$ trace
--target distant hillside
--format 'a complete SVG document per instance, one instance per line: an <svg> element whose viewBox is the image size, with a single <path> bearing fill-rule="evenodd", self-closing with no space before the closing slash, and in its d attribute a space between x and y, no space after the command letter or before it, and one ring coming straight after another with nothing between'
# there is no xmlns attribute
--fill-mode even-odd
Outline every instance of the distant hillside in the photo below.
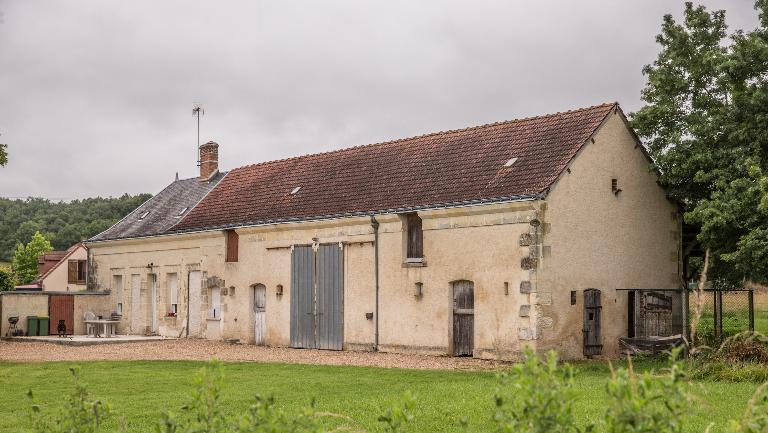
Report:
<svg viewBox="0 0 768 433"><path fill-rule="evenodd" d="M67 202L54 202L41 198L32 198L24 200L13 200L0 198L0 262L9 261L18 242L27 242L36 231L51 234L53 247L58 250L66 249L73 244L99 233L109 227L152 196L148 194L130 195L126 194L118 198L92 198Z"/></svg>

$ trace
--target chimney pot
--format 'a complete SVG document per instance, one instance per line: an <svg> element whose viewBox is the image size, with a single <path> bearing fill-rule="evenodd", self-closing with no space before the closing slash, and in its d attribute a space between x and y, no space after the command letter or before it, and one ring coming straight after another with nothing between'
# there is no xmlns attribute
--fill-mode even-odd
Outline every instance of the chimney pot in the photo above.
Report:
<svg viewBox="0 0 768 433"><path fill-rule="evenodd" d="M200 146L200 180L204 181L209 179L218 172L218 148L219 146L216 142L210 141Z"/></svg>

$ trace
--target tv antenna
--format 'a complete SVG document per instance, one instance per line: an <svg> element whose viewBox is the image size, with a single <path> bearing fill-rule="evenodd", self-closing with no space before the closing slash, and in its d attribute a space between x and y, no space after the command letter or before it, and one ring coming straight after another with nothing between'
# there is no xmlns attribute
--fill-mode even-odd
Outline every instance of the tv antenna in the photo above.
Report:
<svg viewBox="0 0 768 433"><path fill-rule="evenodd" d="M197 119L197 164L198 168L201 164L200 155L200 119L202 115L204 115L205 111L200 104L195 104L193 108L192 113Z"/></svg>

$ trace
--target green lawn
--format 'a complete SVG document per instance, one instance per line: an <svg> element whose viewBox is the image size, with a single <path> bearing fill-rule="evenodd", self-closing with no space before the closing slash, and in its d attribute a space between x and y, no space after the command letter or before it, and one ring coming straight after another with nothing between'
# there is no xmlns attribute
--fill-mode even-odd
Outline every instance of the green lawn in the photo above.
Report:
<svg viewBox="0 0 768 433"><path fill-rule="evenodd" d="M225 386L223 392L226 410L243 412L253 394L274 394L279 405L289 409L307 406L315 396L319 411L346 415L355 421L329 420L334 425L345 424L352 430L382 431L376 420L384 407L395 401L406 390L412 390L417 398L417 413L413 432L459 431L456 421L463 416L469 417L471 431L491 431L492 397L496 382L494 373L403 370L373 368L247 363L225 363ZM80 362L83 379L92 394L107 401L116 413L109 426L116 428L118 417L126 418L130 432L151 431L161 411L168 408L175 409L185 403L192 388L192 377L203 363L174 361L134 361L130 362ZM67 361L29 364L0 362L0 432L21 432L28 423L26 392L32 387L38 400L48 407L56 406L72 387L68 367L76 365ZM727 419L741 415L757 385L752 383L696 382L693 387L697 398L688 421L688 432L701 432L708 423L715 422L719 432ZM577 364L576 385L579 394L575 408L581 421L594 420L601 416L605 402L604 381L608 374L606 364Z"/></svg>

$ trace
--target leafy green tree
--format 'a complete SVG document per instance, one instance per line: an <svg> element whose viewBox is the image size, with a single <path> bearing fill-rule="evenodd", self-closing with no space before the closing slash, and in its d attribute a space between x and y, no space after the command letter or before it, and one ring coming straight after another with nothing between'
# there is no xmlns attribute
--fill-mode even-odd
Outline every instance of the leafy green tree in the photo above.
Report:
<svg viewBox="0 0 768 433"><path fill-rule="evenodd" d="M19 243L12 260L12 268L20 284L27 284L32 282L38 275L37 268L39 256L44 253L53 250L53 248L48 238L37 230L26 245Z"/></svg>
<svg viewBox="0 0 768 433"><path fill-rule="evenodd" d="M683 22L678 22L669 15L664 16L661 33L656 39L662 49L655 62L642 69L648 82L641 94L646 106L631 115L632 125L645 140L661 174L660 181L672 197L684 205L686 222L701 227L697 238L703 249L711 250L710 279L737 282L746 279L762 283L768 279L768 133L768 47L768 0L758 0L755 5L760 17L760 27L749 32L739 31L728 34L724 11L712 11L686 2Z"/></svg>
<svg viewBox="0 0 768 433"><path fill-rule="evenodd" d="M0 291L9 291L14 289L14 279L12 274L6 270L0 269Z"/></svg>
<svg viewBox="0 0 768 433"><path fill-rule="evenodd" d="M5 144L0 144L0 166L4 166L7 165L8 161L7 145Z"/></svg>

